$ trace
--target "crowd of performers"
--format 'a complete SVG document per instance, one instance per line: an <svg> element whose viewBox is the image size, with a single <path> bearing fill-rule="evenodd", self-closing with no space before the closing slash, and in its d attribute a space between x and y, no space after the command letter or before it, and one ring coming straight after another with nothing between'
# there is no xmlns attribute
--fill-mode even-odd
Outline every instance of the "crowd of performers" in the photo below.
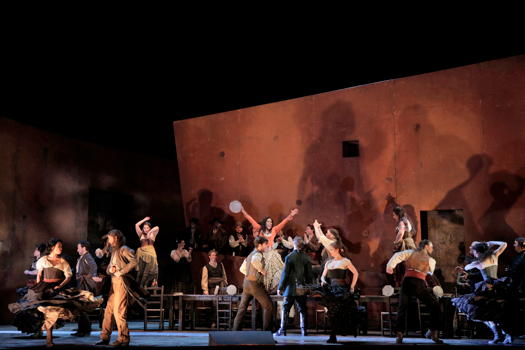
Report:
<svg viewBox="0 0 525 350"><path fill-rule="evenodd" d="M52 330L61 326L64 321L78 319L78 330L72 336L90 336L91 328L88 313L106 303L98 346L109 344L114 320L118 330L118 337L112 346L127 346L130 340L127 318L129 302L147 297L146 287L157 285L159 271L154 243L159 231L146 217L134 226L141 243L135 251L125 245L126 241L121 231L114 229L104 236L105 246L96 250L99 266L89 252L90 244L81 240L77 246L78 257L73 274L70 264L61 256L63 241L52 238L47 245L36 245L34 253L34 264L25 274L36 277L36 281L17 291L23 297L8 307L15 315L14 323L19 330L39 336L46 330L47 346L53 346ZM276 241L286 224L293 220L299 211L294 208L277 226L269 216L258 222L242 208L241 213L251 224L253 237L252 248L240 269L245 276L242 288L242 294L232 330L241 330L245 312L252 298L256 298L263 310L263 330L273 330L276 336L285 336L292 307L299 315L301 335L306 336L308 327L306 301L307 295L317 297L322 305L326 307L330 330L329 343L337 343L337 335L356 335L359 319L357 304L359 272L352 262L337 230L332 228L323 229L321 223L316 220L306 228L304 235ZM517 238L514 244L517 254L510 268L510 277L497 279L498 258L508 245L504 242L473 242L471 246L472 259L458 275L461 285L469 289L467 293L452 300L454 305L470 319L485 323L495 334L490 343L511 343L520 330L512 320L519 316L519 300L525 292L525 239ZM440 303L426 282L436 268L432 242L423 239L416 247L414 225L400 206L393 209L393 216L396 221L395 251L385 267L388 274L400 274L400 301L396 326L396 342L403 343L409 300L415 296L431 309L430 328L426 335L436 343L442 343L439 334L442 317ZM202 269L201 287L204 294L216 293L228 284L225 267L217 261L218 252L212 238L221 229L219 221L212 229L211 240L201 246L207 246L209 261ZM177 276L174 289L185 292L190 280L184 280L185 276L191 276L187 265L192 262L192 248L199 245L194 224L170 255L177 268L170 272ZM273 304L269 296L275 293L283 296L279 325L272 325ZM247 239L232 235L229 240L229 246L241 255L248 248ZM278 248L283 245L292 251L283 259ZM322 250L319 261L310 252ZM107 276L105 291L101 271ZM475 269L479 271L479 280L473 278ZM239 235L243 230L238 224L235 229ZM72 286L72 278L76 277L76 284Z"/></svg>

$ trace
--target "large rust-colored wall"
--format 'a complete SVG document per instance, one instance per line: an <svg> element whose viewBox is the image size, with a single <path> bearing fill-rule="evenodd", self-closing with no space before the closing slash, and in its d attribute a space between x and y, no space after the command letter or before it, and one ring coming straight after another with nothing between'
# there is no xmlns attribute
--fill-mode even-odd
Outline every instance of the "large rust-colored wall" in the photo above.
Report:
<svg viewBox="0 0 525 350"><path fill-rule="evenodd" d="M393 201L387 199L389 193L413 215L423 210L446 209L464 209L466 239L499 239L511 241L519 234L523 235L525 198L522 194L525 183L525 55L511 58L352 88L176 122L174 126L183 200L186 217L196 216L206 221L215 216L241 218L228 212L228 202L238 198L257 219L270 215L275 218L284 216L289 209L299 205L301 212L290 228L299 232L315 218L326 224L340 226L360 275L360 283L366 292L377 292L385 282L384 265L392 252L394 225L391 215ZM359 140L361 154L359 158L341 158L343 140Z"/></svg>
<svg viewBox="0 0 525 350"><path fill-rule="evenodd" d="M151 216L154 223L160 225L161 229L156 243L160 265L167 265L175 228L184 226L177 165L176 161L109 149L46 132L0 117L0 279L2 283L0 290L0 322L10 318L5 304L16 300L15 289L25 285L26 279L22 272L29 267L35 243L45 241L52 237L58 237L65 241L64 252L72 257L76 256L76 241L87 238L89 194L90 188L117 192L133 196L135 211L132 215L137 221L147 215ZM133 223L127 227L119 227L123 232L134 233Z"/></svg>

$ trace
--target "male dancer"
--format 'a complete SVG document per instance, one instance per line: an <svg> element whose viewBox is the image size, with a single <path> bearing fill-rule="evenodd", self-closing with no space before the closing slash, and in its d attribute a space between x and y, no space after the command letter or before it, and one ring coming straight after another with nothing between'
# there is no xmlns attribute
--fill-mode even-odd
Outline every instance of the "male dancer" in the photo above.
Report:
<svg viewBox="0 0 525 350"><path fill-rule="evenodd" d="M97 275L97 265L93 257L89 252L90 244L86 241L79 241L77 244L77 251L79 255L76 266L76 272L77 288L95 293L96 287L95 282L100 282L101 280ZM78 331L70 335L80 337L89 336L91 332L91 323L87 314L85 313L81 313L78 318Z"/></svg>
<svg viewBox="0 0 525 350"><path fill-rule="evenodd" d="M278 293L284 296L280 329L275 333L276 337L282 335L286 336L286 328L291 308L295 303L296 307L300 315L300 326L302 336L307 336L307 331L306 322L307 318L306 295L297 291L297 286L312 283L312 265L309 256L303 251L304 243L302 237L296 236L293 240L293 250L290 254L286 256L283 270L278 288Z"/></svg>
<svg viewBox="0 0 525 350"><path fill-rule="evenodd" d="M111 256L107 271L108 275L111 276L111 289L105 311L102 327L101 336L101 340L94 345L108 345L112 331L112 318L115 319L118 330L119 336L117 340L110 345L115 346L128 346L130 341L129 331L127 323L128 292L129 287L126 283L126 275L136 267L137 263L134 253L129 247L125 246L125 238L121 231L114 229L107 234L108 243L111 249Z"/></svg>
<svg viewBox="0 0 525 350"><path fill-rule="evenodd" d="M268 241L265 237L259 236L254 239L255 249L250 253L243 263L240 269L245 275L241 300L239 304L238 311L234 321L233 330L235 331L240 329L247 306L253 297L260 303L263 309L263 331L269 329L272 316L273 305L263 286L263 277L266 273L263 252L267 249Z"/></svg>
<svg viewBox="0 0 525 350"><path fill-rule="evenodd" d="M433 244L428 240L422 240L416 250L405 250L394 254L387 264L386 271L389 274L393 274L396 266L402 261L406 262L406 268L404 278L401 285L399 305L396 329L396 343L401 344L405 330L405 321L407 308L411 297L415 296L425 304L430 307L430 334L426 333L435 343L442 344L443 342L439 337L439 330L441 319L441 310L439 302L430 289L427 287L425 279L427 274L432 274L435 268L436 262L430 255L433 250Z"/></svg>

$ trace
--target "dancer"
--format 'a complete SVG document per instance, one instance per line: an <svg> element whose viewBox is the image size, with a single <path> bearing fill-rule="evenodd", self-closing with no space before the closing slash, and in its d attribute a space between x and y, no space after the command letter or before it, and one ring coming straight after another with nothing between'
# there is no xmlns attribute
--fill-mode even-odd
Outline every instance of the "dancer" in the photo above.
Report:
<svg viewBox="0 0 525 350"><path fill-rule="evenodd" d="M321 270L324 270L324 265L327 261L331 259L330 251L332 244L337 243L337 244L345 255L348 250L342 241L338 230L334 228L328 228L326 231L326 236L323 232L321 228L321 224L316 219L313 225L316 238L322 244L323 248L321 252Z"/></svg>
<svg viewBox="0 0 525 350"><path fill-rule="evenodd" d="M507 243L499 241L489 241L487 242L473 242L472 246L472 250L475 260L464 267L466 271L474 269L478 269L483 277L483 281L476 283L474 292L452 299L452 303L471 320L484 323L493 333L494 337L488 344L494 344L504 341L506 344L512 342L510 335L504 340L502 334L502 324L505 320L504 315L506 306L504 302L498 302L508 297L500 287L506 282L497 278L498 262L498 258L507 247Z"/></svg>
<svg viewBox="0 0 525 350"><path fill-rule="evenodd" d="M354 299L354 293L359 274L357 270L350 260L342 255L342 248L339 242L334 242L329 245L328 249L331 259L326 262L321 278L321 287L313 293L321 296L321 305L324 305L328 310L327 314L330 326L330 336L327 343L337 343L337 334L341 335L352 334L357 337L357 321L358 317L357 310L357 305ZM352 279L350 285L348 285L347 278L348 272L352 272ZM320 227L316 220L315 226Z"/></svg>
<svg viewBox="0 0 525 350"><path fill-rule="evenodd" d="M263 310L263 330L269 330L272 316L273 304L265 290L263 282L264 277L267 273L264 255L264 253L268 247L268 240L262 236L257 236L254 241L255 248L244 261L240 269L245 276L243 284L243 288L241 300L238 307L238 311L234 321L233 330L236 331L241 329L242 324L245 312L251 299L254 298L259 302Z"/></svg>
<svg viewBox="0 0 525 350"><path fill-rule="evenodd" d="M136 267L137 263L134 253L129 247L125 246L126 239L121 231L114 229L107 233L107 242L111 251L111 255L110 262L107 269L107 273L111 276L111 290L105 311L100 338L101 340L94 345L107 345L109 343L113 328L112 320L114 319L118 329L118 339L110 345L115 346L125 346L129 345L130 339L127 321L128 296L130 293L129 281L127 281L127 275Z"/></svg>
<svg viewBox="0 0 525 350"><path fill-rule="evenodd" d="M79 313L91 311L100 305L102 299L95 299L92 293L74 288L65 288L71 279L72 273L70 265L61 257L62 251L62 240L53 238L48 242L46 254L37 261L36 267L38 272L37 277L37 284L17 303L9 304L9 310L15 314L14 324L20 331L28 333L37 333L41 330L46 330L46 346L50 348L53 344L52 328L62 326L61 320L73 321Z"/></svg>
<svg viewBox="0 0 525 350"><path fill-rule="evenodd" d="M97 266L94 259L89 252L90 244L86 241L79 241L77 244L77 251L79 255L76 266L76 274L77 288L81 290L91 291L94 295L96 291L96 282L100 282L103 280L97 276ZM78 318L78 328L77 332L71 334L72 336L83 337L91 335L91 323L87 313L81 312Z"/></svg>
<svg viewBox="0 0 525 350"><path fill-rule="evenodd" d="M415 234L414 228L404 209L400 206L396 206L393 210L393 219L397 221L396 231L396 235L395 239L393 243L396 251L401 251L410 249L415 250L416 246L413 238L414 232Z"/></svg>
<svg viewBox="0 0 525 350"><path fill-rule="evenodd" d="M441 310L439 302L436 297L426 285L426 274L433 274L435 268L436 262L430 255L433 250L433 243L425 239L420 242L418 248L414 250L406 250L395 253L387 263L386 270L387 274L393 274L395 266L404 261L406 262L406 272L401 286L400 293L399 307L397 316L396 329L396 343L401 344L405 330L407 309L411 297L415 296L425 304L430 307L430 332L427 332L426 336L431 338L435 343L442 344L443 342L439 337L439 330L441 319Z"/></svg>
<svg viewBox="0 0 525 350"><path fill-rule="evenodd" d="M303 252L304 246L304 242L302 238L298 236L293 239L293 246L294 250L285 258L284 268L278 288L279 294L283 295L284 299L281 318L281 324L279 329L275 335L278 336L282 335L286 336L286 328L291 308L295 304L300 316L300 320L301 336L307 336L307 314L306 295L296 290L300 286L312 283L312 265L309 256Z"/></svg>
<svg viewBox="0 0 525 350"><path fill-rule="evenodd" d="M135 230L140 239L141 247L137 249L136 260L137 258L137 281L140 287L144 288L156 285L158 280L158 265L156 252L154 246L155 239L160 230L158 226L153 227L149 221L151 217L146 217L135 224Z"/></svg>
<svg viewBox="0 0 525 350"><path fill-rule="evenodd" d="M289 215L285 218L277 225L273 227L273 220L269 217L264 218L261 224L257 223L243 208L241 210L244 216L252 225L254 235L263 236L268 240L268 247L264 252L266 274L264 276L264 285L266 290L271 294L275 293L277 291L277 287L280 281L282 270L284 264L280 255L274 248L274 241L276 234L282 230L287 223L293 220L294 216L298 214L299 210L297 209L292 209Z"/></svg>

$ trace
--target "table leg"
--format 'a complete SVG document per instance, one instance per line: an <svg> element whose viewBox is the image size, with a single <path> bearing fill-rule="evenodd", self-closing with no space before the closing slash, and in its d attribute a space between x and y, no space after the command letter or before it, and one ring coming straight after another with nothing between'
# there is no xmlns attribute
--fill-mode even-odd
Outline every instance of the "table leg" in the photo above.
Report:
<svg viewBox="0 0 525 350"><path fill-rule="evenodd" d="M170 329L174 329L174 309L173 311L174 306L173 299L175 297L171 296L168 296L168 300L169 300L168 304L169 316L168 315L169 323L169 327Z"/></svg>
<svg viewBox="0 0 525 350"><path fill-rule="evenodd" d="M179 302L178 300L179 306L179 331L182 331L183 329L184 313L183 306L184 308L183 297L181 296L179 296Z"/></svg>

